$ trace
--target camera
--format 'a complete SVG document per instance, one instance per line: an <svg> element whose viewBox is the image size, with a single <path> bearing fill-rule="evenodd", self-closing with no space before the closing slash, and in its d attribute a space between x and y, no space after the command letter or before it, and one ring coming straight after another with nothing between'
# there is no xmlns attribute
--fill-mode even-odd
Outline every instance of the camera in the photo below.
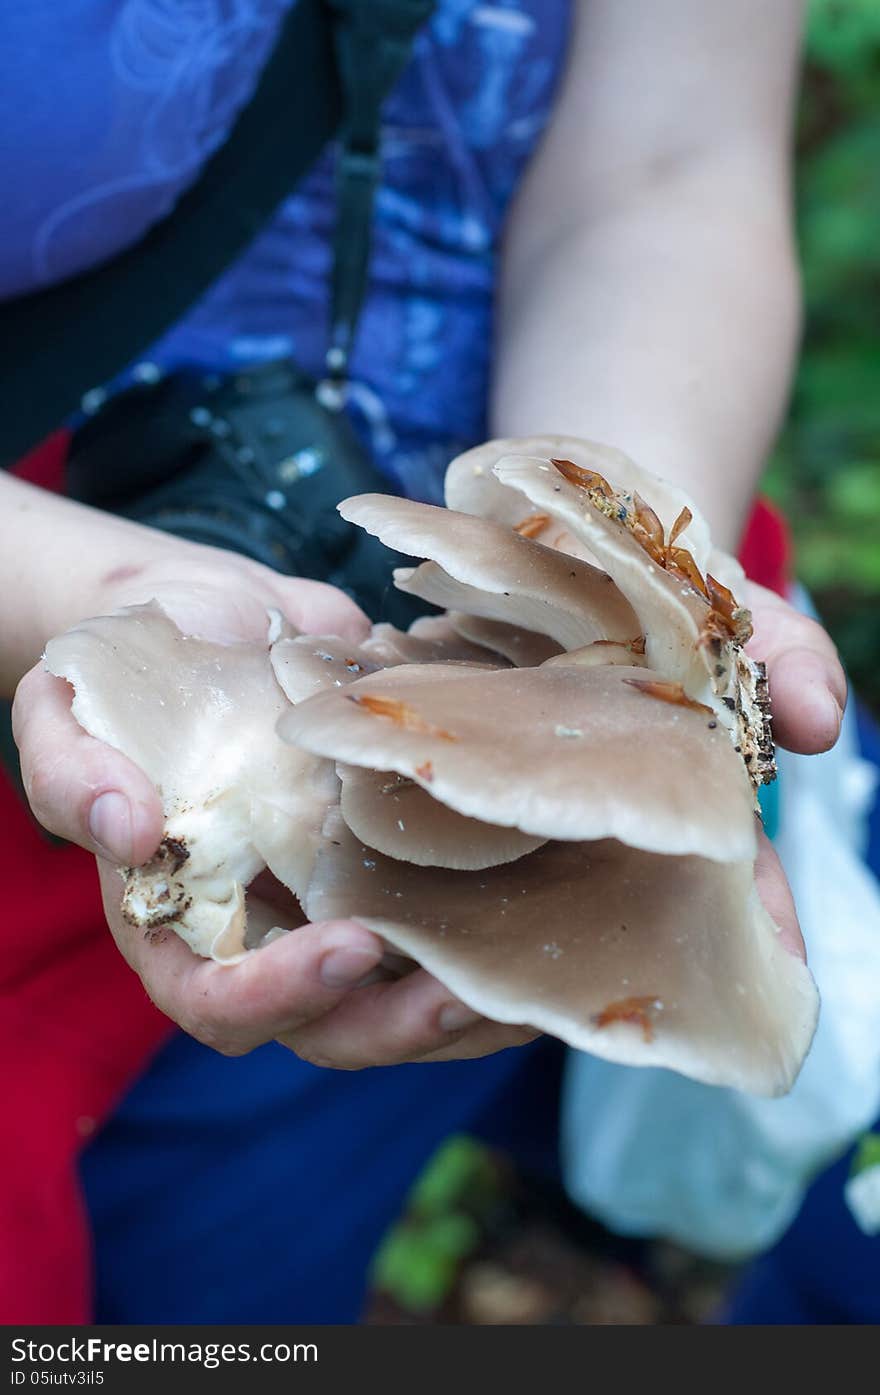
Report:
<svg viewBox="0 0 880 1395"><path fill-rule="evenodd" d="M319 384L288 360L257 365L223 377L194 372L163 374L152 365L140 365L133 385L116 394L90 393L83 404L88 416L73 438L67 464L67 491L71 498L197 542L235 551L283 573L327 582L347 592L373 620L388 620L404 628L427 607L394 589L391 567L413 563L341 518L335 505L347 495L388 491L388 483L371 462L342 406L342 390L331 383Z"/></svg>

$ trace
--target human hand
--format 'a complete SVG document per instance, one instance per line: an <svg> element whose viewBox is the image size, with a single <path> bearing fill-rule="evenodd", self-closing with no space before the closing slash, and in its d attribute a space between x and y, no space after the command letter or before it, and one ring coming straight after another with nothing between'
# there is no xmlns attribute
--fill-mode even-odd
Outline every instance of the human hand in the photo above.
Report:
<svg viewBox="0 0 880 1395"><path fill-rule="evenodd" d="M13 709L26 791L37 818L49 829L97 855L108 922L119 948L157 1005L190 1034L225 1054L240 1055L273 1038L315 1063L346 1068L413 1060L479 1056L532 1038L532 1030L498 1026L470 1011L422 969L396 979L377 971L385 949L378 937L351 921L307 926L293 897L266 872L254 886L256 914L265 909L264 921L297 929L230 968L195 956L173 932L148 937L125 921L120 911L122 880L115 868L144 863L155 853L164 831L161 798L145 774L120 752L86 734L71 714L71 687L37 663L19 684ZM322 583L286 578L234 554L182 544L143 564L113 568L86 598L84 614L100 614L155 598L183 631L220 642L265 638L268 608L278 608L298 630L361 639L369 621L345 595Z"/></svg>
<svg viewBox="0 0 880 1395"><path fill-rule="evenodd" d="M747 647L749 655L767 665L775 743L800 754L818 754L831 748L838 738L847 698L847 683L835 646L823 627L794 608L775 593L750 581L743 589L742 601L752 610L754 634ZM764 905L781 930L786 947L804 957L805 952L794 903L781 864L769 840L761 834L755 879Z"/></svg>

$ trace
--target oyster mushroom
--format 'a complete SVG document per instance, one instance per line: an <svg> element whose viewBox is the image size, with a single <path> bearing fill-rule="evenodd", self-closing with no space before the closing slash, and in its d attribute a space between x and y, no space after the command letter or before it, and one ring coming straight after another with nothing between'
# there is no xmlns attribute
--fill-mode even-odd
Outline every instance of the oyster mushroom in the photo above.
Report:
<svg viewBox="0 0 880 1395"><path fill-rule="evenodd" d="M147 931L169 923L195 952L229 963L244 954L247 925L245 888L266 865L300 896L305 892L324 817L339 788L332 766L280 741L274 727L288 705L271 671L268 644L218 644L184 635L155 602L86 621L48 643L44 660L49 670L74 686L73 713L86 732L123 752L143 769L159 790L165 813L165 835L156 856L143 867L125 870L124 915Z"/></svg>
<svg viewBox="0 0 880 1395"><path fill-rule="evenodd" d="M494 666L504 666L504 655L490 646L471 641L456 629L447 616L423 616L413 622L408 631L403 632L387 624L377 624L363 646L364 652L389 667L402 663L459 662L490 664Z"/></svg>
<svg viewBox="0 0 880 1395"><path fill-rule="evenodd" d="M605 574L589 564L537 543L498 523L428 505L376 495L363 495L344 501L339 507L342 515L395 549L431 559L420 567L396 569L393 577L398 588L442 607L515 624L545 634L567 648L579 647L599 637L625 638L637 632L638 625L630 605Z"/></svg>
<svg viewBox="0 0 880 1395"><path fill-rule="evenodd" d="M376 771L395 771L459 814L545 839L618 838L636 848L678 855L690 853L723 861L744 860L755 856L755 835L750 786L745 768L710 711L687 700L665 700L649 690L653 675L643 668L562 666L555 662L536 669L491 670L461 665L405 666L370 675L341 690L331 689L290 709L279 722L279 734L311 754Z"/></svg>
<svg viewBox="0 0 880 1395"><path fill-rule="evenodd" d="M565 652L558 643L546 636L513 624L452 611L448 617L451 624L460 635L476 644L485 646L504 656L516 667L533 667L558 654Z"/></svg>
<svg viewBox="0 0 880 1395"><path fill-rule="evenodd" d="M526 456L501 458L493 468L500 482L526 494L533 505L553 510L589 547L636 610L646 639L646 655L649 666L682 686L688 695L711 706L737 748L749 755L751 777L756 785L774 778L764 667L749 659L742 647L751 634L749 612L737 608L731 592L708 572L704 577L691 551L680 546L690 511L688 507L667 529L638 493L622 490L601 476L562 458L547 460Z"/></svg>
<svg viewBox="0 0 880 1395"><path fill-rule="evenodd" d="M809 1045L818 1002L810 974L787 950L755 891L756 828L750 783L773 772L763 675L742 653L749 621L728 588L737 566L714 549L705 524L685 496L611 450L567 437L493 443L451 465L446 496L459 512L370 495L344 502L342 515L425 563L395 576L399 586L448 609L401 632L383 624L363 644L294 634L274 616L266 645L212 645L183 636L154 604L85 623L47 647L48 667L75 685L74 712L86 730L120 748L154 778L166 806L166 838L151 865L127 872L127 913L147 928L168 920L197 952L230 962L275 932L261 909L246 926L245 887L265 865L295 892L312 918L354 917L384 935L392 954L423 963L474 1009L500 1021L530 1024L612 1060L668 1066L700 1080L771 1094L788 1089Z"/></svg>
<svg viewBox="0 0 880 1395"><path fill-rule="evenodd" d="M378 672L384 666L366 652L363 646L331 636L300 636L284 637L272 644L270 655L271 666L281 690L291 703L297 703L314 694L330 688L344 686L367 674Z"/></svg>
<svg viewBox="0 0 880 1395"><path fill-rule="evenodd" d="M342 782L340 809L347 826L359 837L387 856L419 865L474 870L503 864L517 859L541 846L545 839L459 814L432 797L424 786L393 771L371 770L342 764L336 767ZM433 780L433 767L429 760L420 767L420 778L429 788Z"/></svg>
<svg viewBox="0 0 880 1395"><path fill-rule="evenodd" d="M635 640L625 643L608 640L595 641L579 650L568 651L552 656L543 662L547 665L573 667L600 667L621 665L647 667L647 662L644 656L644 637L638 636Z"/></svg>
<svg viewBox="0 0 880 1395"><path fill-rule="evenodd" d="M808 969L782 946L777 929L755 894L751 861L722 863L638 852L617 842L551 843L509 865L471 872L418 868L377 854L347 829L339 811L332 811L305 906L311 918L353 916L428 969L475 1010L499 1022L531 1024L591 1053L626 1064L664 1066L703 1081L774 1096L790 1088L816 1027L817 997Z"/></svg>
<svg viewBox="0 0 880 1395"><path fill-rule="evenodd" d="M681 536L682 544L690 550L701 570L709 571L728 587L735 589L745 576L738 560L712 546L708 525L686 491L641 467L621 451L596 442L560 435L550 434L525 438L502 438L489 441L455 458L446 471L445 502L450 509L474 514L519 527L536 513L527 495L506 484L502 489L492 467L506 456L532 456L543 459L563 458L614 481L617 489L628 494L638 493L659 517L672 521L687 509L692 518ZM536 515L547 519L547 525L535 535L544 543L590 561L596 561L584 539L574 533L552 512Z"/></svg>

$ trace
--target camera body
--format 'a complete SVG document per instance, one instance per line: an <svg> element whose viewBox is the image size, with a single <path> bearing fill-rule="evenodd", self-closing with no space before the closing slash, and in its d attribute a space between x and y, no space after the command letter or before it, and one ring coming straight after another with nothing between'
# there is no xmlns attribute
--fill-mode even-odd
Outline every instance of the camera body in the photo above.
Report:
<svg viewBox="0 0 880 1395"><path fill-rule="evenodd" d="M413 564L341 518L335 506L353 493L388 492L388 483L367 456L332 384L319 385L288 359L251 367L226 377L181 371L165 376L147 366L133 386L96 404L86 423L74 434L67 466L67 493L77 500L200 543L236 551L286 574L324 581L344 589L375 620L389 620L403 628L427 608L393 588L391 567Z"/></svg>

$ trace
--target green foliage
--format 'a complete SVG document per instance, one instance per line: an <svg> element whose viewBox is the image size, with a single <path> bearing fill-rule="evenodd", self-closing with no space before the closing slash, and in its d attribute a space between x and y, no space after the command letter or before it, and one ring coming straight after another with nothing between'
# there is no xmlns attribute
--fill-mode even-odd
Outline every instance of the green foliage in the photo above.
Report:
<svg viewBox="0 0 880 1395"><path fill-rule="evenodd" d="M374 1286L394 1298L399 1305L412 1313L426 1313L438 1308L452 1288L461 1262L477 1247L481 1232L479 1218L490 1210L497 1193L497 1172L489 1153L482 1145L465 1135L451 1136L433 1157L409 1193L402 1219L388 1232L374 1258L371 1277Z"/></svg>
<svg viewBox="0 0 880 1395"><path fill-rule="evenodd" d="M859 1142L851 1167L851 1175L855 1176L862 1172L875 1167L880 1167L880 1133L873 1132L864 1134Z"/></svg>
<svg viewBox="0 0 880 1395"><path fill-rule="evenodd" d="M808 8L807 55L845 83L871 74L877 50L880 45L880 6L876 0L811 0Z"/></svg>
<svg viewBox="0 0 880 1395"><path fill-rule="evenodd" d="M403 1221L394 1226L384 1239L373 1261L372 1280L375 1287L391 1295L406 1310L416 1313L430 1312L438 1307L452 1288L461 1262L473 1249L479 1237L479 1228L475 1220L461 1213L453 1212L416 1224Z"/></svg>
<svg viewBox="0 0 880 1395"><path fill-rule="evenodd" d="M880 0L811 0L799 128L798 225L807 317L805 342L789 419L764 484L767 492L781 504L795 529L797 568L841 648L856 685L880 712L880 505L880 77Z"/></svg>

